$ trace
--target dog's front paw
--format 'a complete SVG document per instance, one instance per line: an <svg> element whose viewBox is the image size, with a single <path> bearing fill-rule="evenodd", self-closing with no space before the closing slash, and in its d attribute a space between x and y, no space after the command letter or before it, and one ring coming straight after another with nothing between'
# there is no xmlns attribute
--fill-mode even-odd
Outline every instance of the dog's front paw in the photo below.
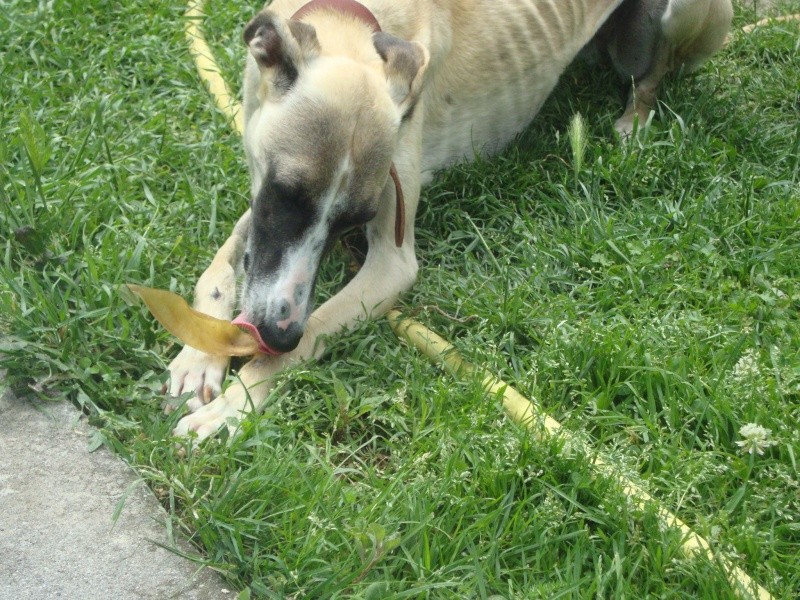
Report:
<svg viewBox="0 0 800 600"><path fill-rule="evenodd" d="M614 127L620 137L623 141L628 139L632 135L634 131L639 131L648 127L652 118L653 112L647 105L641 104L628 106L624 114L615 121Z"/></svg>
<svg viewBox="0 0 800 600"><path fill-rule="evenodd" d="M173 432L175 436L185 436L192 432L197 432L198 442L214 434L223 427L227 426L230 433L235 433L239 423L250 412L258 410L274 385L273 375L276 371L276 361L270 357L260 356L250 361L240 369L237 381L228 386L224 393L218 396L207 404L201 406L191 414L184 416L178 423Z"/></svg>
<svg viewBox="0 0 800 600"><path fill-rule="evenodd" d="M241 407L236 403L231 402L225 395L220 395L209 403L201 406L192 413L183 417L172 432L174 436L186 436L191 432L196 432L198 442L203 440L214 434L224 426L228 427L230 434L234 433L243 415Z"/></svg>
<svg viewBox="0 0 800 600"><path fill-rule="evenodd" d="M194 393L193 397L188 400L187 405L188 409L193 412L197 411L219 395L230 357L210 355L190 347L185 346L168 367L169 373L169 381L164 387L163 391L168 394L165 412L170 412L176 408L178 398L183 394Z"/></svg>

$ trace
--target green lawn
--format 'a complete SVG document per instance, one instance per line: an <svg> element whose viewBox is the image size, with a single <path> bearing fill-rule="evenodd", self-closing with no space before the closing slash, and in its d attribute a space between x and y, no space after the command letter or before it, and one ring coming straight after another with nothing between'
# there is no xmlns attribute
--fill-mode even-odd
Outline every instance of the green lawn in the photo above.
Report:
<svg viewBox="0 0 800 600"><path fill-rule="evenodd" d="M236 439L215 438L184 459L169 434L180 414L162 415L159 392L166 363L180 348L142 309L125 303L119 286L128 281L172 289L186 296L246 203L247 175L240 141L200 83L184 37L182 2L9 2L0 12L0 332L1 364L16 391L76 402L91 415L105 442L140 471L169 511L169 527L187 531L198 547L197 560L223 572L233 587L267 598L729 598L734 594L719 563L681 555L679 534L662 526L653 509L639 510L611 482L595 477L588 458L560 439L539 442L506 417L477 381L456 382L396 339L383 319L334 340L322 361L286 373L262 415L247 419ZM800 147L800 28L785 23L739 34L695 76L667 81L652 128L631 143L619 144L611 126L622 108L618 86L605 74L578 64L567 73L535 124L501 157L450 169L426 189L417 222L420 277L400 308L451 340L471 362L487 366L604 454L781 600L800 594ZM241 29L258 3L210 1L207 35L227 80L238 90ZM331 294L348 275L348 254L338 248L322 272L319 297ZM575 112L588 123L585 156L577 169L566 131ZM750 3L736 14L736 28L757 19ZM770 430L765 442L744 429L751 422ZM790 0L771 12L800 12L799 0Z"/></svg>

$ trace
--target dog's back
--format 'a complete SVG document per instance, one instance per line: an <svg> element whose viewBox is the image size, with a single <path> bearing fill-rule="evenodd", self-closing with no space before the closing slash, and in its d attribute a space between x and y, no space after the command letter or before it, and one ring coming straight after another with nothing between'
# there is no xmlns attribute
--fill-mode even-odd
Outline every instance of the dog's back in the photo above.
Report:
<svg viewBox="0 0 800 600"><path fill-rule="evenodd" d="M604 44L620 74L628 81L646 82L640 91L649 98L666 70L682 67L693 70L722 45L732 17L731 0L507 0L439 0L429 12L431 61L424 98L423 171L431 171L472 156L477 152L490 154L498 150L531 121L552 90L562 72L585 45L602 29ZM629 131L634 112L616 124L621 133ZM641 114L652 107L646 103L638 109ZM413 14L425 13L421 5Z"/></svg>
<svg viewBox="0 0 800 600"><path fill-rule="evenodd" d="M435 2L431 17L431 60L424 98L423 171L428 171L473 156L475 152L493 153L498 150L531 121L554 87L563 71L618 5L621 0L538 0L534 1L450 0Z"/></svg>
<svg viewBox="0 0 800 600"><path fill-rule="evenodd" d="M721 46L731 18L730 0L362 0L386 31L403 39L420 41L431 53L422 96L417 110L425 114L422 120L420 169L425 182L436 169L473 157L476 153L491 154L502 148L533 119L558 81L559 76L580 51L600 32L603 51L608 51L618 71L628 80L640 81L655 72L652 81L660 81L664 71L682 65L694 68ZM274 0L269 8L288 18L307 0ZM629 130L634 113L630 111L619 131ZM644 95L654 86L648 80ZM650 110L649 102L639 112Z"/></svg>

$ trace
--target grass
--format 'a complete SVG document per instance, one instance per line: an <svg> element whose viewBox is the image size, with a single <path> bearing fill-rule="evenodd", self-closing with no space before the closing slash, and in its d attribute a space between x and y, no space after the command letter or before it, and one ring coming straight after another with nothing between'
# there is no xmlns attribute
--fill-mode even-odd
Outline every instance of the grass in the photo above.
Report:
<svg viewBox="0 0 800 600"><path fill-rule="evenodd" d="M211 439L198 454L181 459L169 434L179 415L163 416L157 391L178 344L118 292L130 280L175 290L185 296L244 206L248 185L240 142L199 84L183 34L182 2L7 3L0 17L2 48L0 134L0 323L7 382L18 392L75 401L91 415L105 442L141 472L168 510L169 527L187 532L198 547L197 560L222 572L241 593L265 598L590 598L726 598L734 595L719 564L680 555L678 534L662 527L652 510L638 510L614 485L593 476L589 460L558 439L540 443L508 420L475 381L455 382L396 341L385 321L363 324L355 334L335 339L322 361L286 373L263 414L246 420L240 437ZM800 126L797 118L800 54L796 26L784 23L739 36L696 75L667 83L652 128L631 144L618 144L611 126L621 107L618 89L605 74L580 66L570 69L530 130L498 158L452 168L426 190L417 223L421 278L401 307L455 343L465 357L498 373L603 452L780 599L800 593L800 436ZM209 2L208 37L228 81L238 87L241 27L255 7L229 0ZM347 255L337 249L323 271L320 296L332 293L346 276ZM746 423L757 423L771 431L763 456L739 447ZM586 142L579 165L573 161L567 126L576 112L584 116ZM736 26L757 20L750 5L737 11ZM800 12L795 0L773 10Z"/></svg>

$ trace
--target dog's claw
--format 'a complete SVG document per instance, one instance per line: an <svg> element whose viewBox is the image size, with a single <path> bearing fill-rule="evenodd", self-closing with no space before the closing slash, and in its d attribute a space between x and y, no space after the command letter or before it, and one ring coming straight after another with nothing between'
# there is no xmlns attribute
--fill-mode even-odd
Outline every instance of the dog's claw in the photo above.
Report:
<svg viewBox="0 0 800 600"><path fill-rule="evenodd" d="M209 355L189 347L184 347L168 367L170 375L169 382L163 386L162 393L167 394L168 398L165 412L169 412L177 406L175 399L186 393L192 392L196 395L187 401L187 408L193 412L208 404L215 397L220 393L229 357Z"/></svg>
<svg viewBox="0 0 800 600"><path fill-rule="evenodd" d="M210 402L215 398L219 390L215 390L213 386L206 383L203 387L202 399L204 404L208 404Z"/></svg>

